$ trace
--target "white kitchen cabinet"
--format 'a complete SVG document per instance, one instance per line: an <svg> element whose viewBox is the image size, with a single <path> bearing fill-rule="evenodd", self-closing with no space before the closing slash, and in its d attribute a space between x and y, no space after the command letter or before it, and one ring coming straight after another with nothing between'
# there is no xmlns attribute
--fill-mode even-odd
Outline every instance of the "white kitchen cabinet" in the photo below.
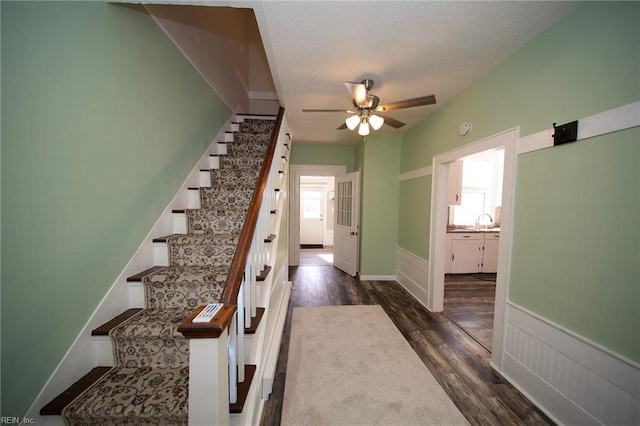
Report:
<svg viewBox="0 0 640 426"><path fill-rule="evenodd" d="M495 232L490 233L484 233L484 245L482 267L482 272L487 273L497 273L498 253L499 237L499 233Z"/></svg>
<svg viewBox="0 0 640 426"><path fill-rule="evenodd" d="M451 257L451 273L468 273L481 272L482 268L482 250L484 241L482 233L453 233L451 246L452 250Z"/></svg>
<svg viewBox="0 0 640 426"><path fill-rule="evenodd" d="M497 272L497 267L499 236L499 232L456 232L447 234L447 253L445 269L445 273L493 273Z"/></svg>
<svg viewBox="0 0 640 426"><path fill-rule="evenodd" d="M463 166L463 161L459 160L461 161L456 161L449 164L448 179L447 205L461 205L462 180Z"/></svg>

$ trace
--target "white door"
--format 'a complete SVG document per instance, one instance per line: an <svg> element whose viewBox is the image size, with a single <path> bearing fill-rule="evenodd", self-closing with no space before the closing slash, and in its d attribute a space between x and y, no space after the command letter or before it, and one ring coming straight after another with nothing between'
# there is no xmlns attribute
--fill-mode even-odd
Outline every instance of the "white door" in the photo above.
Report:
<svg viewBox="0 0 640 426"><path fill-rule="evenodd" d="M356 275L358 271L358 256L359 240L358 233L359 229L360 175L360 170L341 177L336 177L334 243L334 266L342 270L352 276Z"/></svg>
<svg viewBox="0 0 640 426"><path fill-rule="evenodd" d="M323 245L324 217L324 207L325 203L324 191L322 188L308 187L301 187L300 218L300 245L310 245L319 246Z"/></svg>

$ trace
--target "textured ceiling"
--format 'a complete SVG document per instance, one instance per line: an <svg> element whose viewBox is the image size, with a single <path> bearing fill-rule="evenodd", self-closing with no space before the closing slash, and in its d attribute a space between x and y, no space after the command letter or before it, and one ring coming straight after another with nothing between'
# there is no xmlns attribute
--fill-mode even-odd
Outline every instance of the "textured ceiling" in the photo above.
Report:
<svg viewBox="0 0 640 426"><path fill-rule="evenodd" d="M301 109L351 109L350 95L343 83L347 81L361 81L365 76L376 81L371 93L380 97L382 104L412 98L435 94L438 104L390 112L387 115L408 124L397 130L385 125L380 131L387 133L404 132L477 80L573 8L576 2L505 1L447 2L421 1L351 1L272 1L252 2L280 101L287 110L288 121L297 142L355 144L360 139L356 132L335 129L346 119L346 113L303 113Z"/></svg>

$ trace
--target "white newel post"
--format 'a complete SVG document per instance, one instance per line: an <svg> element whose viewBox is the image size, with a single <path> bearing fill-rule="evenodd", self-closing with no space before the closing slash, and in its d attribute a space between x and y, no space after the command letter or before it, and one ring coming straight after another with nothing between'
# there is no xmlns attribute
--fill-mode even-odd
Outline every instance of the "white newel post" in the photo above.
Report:
<svg viewBox="0 0 640 426"><path fill-rule="evenodd" d="M206 425L214 425L225 426L230 424L229 403L228 349L228 332L226 328L219 338L190 338L189 354L190 362L190 370L198 374L190 374L189 385L189 414L188 419L189 425L195 426Z"/></svg>

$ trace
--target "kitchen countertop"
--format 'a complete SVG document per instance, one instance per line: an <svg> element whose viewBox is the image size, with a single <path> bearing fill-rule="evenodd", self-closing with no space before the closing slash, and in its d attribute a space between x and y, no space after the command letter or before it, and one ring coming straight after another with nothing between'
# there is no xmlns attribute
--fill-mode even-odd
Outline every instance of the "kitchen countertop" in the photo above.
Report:
<svg viewBox="0 0 640 426"><path fill-rule="evenodd" d="M476 233L483 232L481 233L496 232L500 232L500 228L498 227L494 227L496 228L447 228L447 233Z"/></svg>

